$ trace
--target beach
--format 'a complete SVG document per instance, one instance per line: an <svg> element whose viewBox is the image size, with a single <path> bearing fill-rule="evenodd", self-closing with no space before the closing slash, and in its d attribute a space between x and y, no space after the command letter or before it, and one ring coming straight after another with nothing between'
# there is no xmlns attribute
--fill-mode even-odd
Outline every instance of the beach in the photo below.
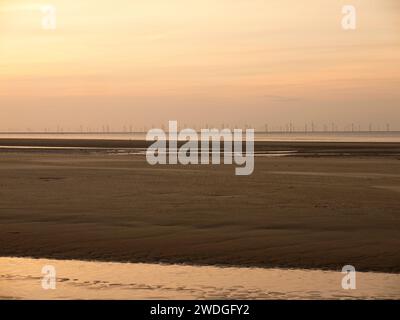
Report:
<svg viewBox="0 0 400 320"><path fill-rule="evenodd" d="M78 1L58 0L50 2L2 0L0 8L0 300L59 299L171 299L179 301L90 305L89 315L122 312L143 318L206 316L247 316L256 319L268 317L275 307L281 316L287 311L298 312L300 304L255 303L230 300L286 300L321 299L400 300L400 0L336 1L270 1L114 1L98 0ZM323 306L324 314L349 314L350 303ZM189 302L186 314L181 299L209 300L224 299L222 307L215 302ZM56 306L55 313L40 303L38 313L57 314L57 310L75 310ZM12 311L26 310L32 317L34 307L21 308L6 300ZM307 315L321 315L313 305L306 308ZM372 307L357 305L371 314ZM245 313L243 306L256 306Z"/></svg>
<svg viewBox="0 0 400 320"><path fill-rule="evenodd" d="M12 149L13 145L26 145L26 141L14 142L1 141L0 145L10 147L1 151L0 162L0 256L125 262L275 268L319 269L338 271L345 265L353 265L357 271L370 271L392 273L400 273L400 158L396 152L400 144L333 144L309 143L302 147L308 153L300 156L274 157L264 156L256 157L254 174L242 177L235 176L233 165L170 165L149 166L144 156L117 151L122 147L131 148L111 142L91 142L95 148L107 146L112 150L90 150ZM287 151L289 146L261 143L254 150ZM67 146L90 147L85 143L68 140L68 144L52 142L52 146ZM42 141L30 144L43 147Z"/></svg>

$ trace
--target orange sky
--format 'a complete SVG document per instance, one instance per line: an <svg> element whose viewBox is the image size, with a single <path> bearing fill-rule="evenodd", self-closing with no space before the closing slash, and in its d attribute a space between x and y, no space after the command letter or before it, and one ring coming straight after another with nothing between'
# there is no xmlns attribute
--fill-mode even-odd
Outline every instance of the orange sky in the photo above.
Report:
<svg viewBox="0 0 400 320"><path fill-rule="evenodd" d="M0 130L40 130L60 125L73 130L81 125L95 128L106 123L116 129L121 129L123 125L158 125L174 118L189 125L249 124L258 127L268 123L277 129L289 121L303 127L305 122L313 121L321 125L333 121L344 127L353 122L365 126L370 122L383 127L388 123L400 130L400 4L397 0L322 1L316 0L299 1L291 0L149 0L143 1L121 0L88 0L82 1L54 0L44 3L33 0L0 0ZM357 10L357 30L345 32L341 27L341 9L344 4L353 4ZM57 10L57 30L44 30L41 25L43 15L39 9L45 4L53 4Z"/></svg>

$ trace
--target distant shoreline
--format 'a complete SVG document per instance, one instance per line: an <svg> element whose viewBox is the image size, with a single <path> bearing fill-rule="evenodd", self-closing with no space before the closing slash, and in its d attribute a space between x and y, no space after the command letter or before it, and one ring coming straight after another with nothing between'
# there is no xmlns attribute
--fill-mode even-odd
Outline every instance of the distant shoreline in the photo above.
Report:
<svg viewBox="0 0 400 320"><path fill-rule="evenodd" d="M259 131L255 130L255 134L400 134L400 130L375 130L367 131L363 130L359 131L358 130L350 131L346 130L340 131L320 131L316 130L312 131L299 130L285 131L271 131ZM106 132L96 131L0 131L0 135L25 134L33 134L31 135L40 134L52 134L56 135L71 134L75 134L79 135L86 134L105 134L103 135L112 134L146 134L146 131L110 131ZM197 132L200 133L199 129Z"/></svg>
<svg viewBox="0 0 400 320"><path fill-rule="evenodd" d="M291 153L291 156L382 156L396 157L400 156L400 142L345 142L323 141L255 141L254 149L256 153L266 154L277 152L284 152ZM0 152L54 152L60 153L81 152L103 152L124 151L128 153L135 150L144 150L153 143L152 141L138 140L89 139L36 139L32 138L18 139L8 139L0 138ZM179 141L178 146L182 145L185 142Z"/></svg>

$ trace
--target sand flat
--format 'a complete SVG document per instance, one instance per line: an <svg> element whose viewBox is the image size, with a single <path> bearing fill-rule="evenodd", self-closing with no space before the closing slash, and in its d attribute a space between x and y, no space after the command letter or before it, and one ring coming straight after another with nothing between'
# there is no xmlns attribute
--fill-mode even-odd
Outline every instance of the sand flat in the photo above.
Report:
<svg viewBox="0 0 400 320"><path fill-rule="evenodd" d="M389 186L394 189L400 186L400 161L391 157L311 157L256 158L255 173L247 177L234 176L234 166L149 166L141 156L121 156L98 153L46 153L6 152L0 158L0 256L23 256L28 257L133 262L153 262L271 267L308 268L340 270L343 265L351 264L361 271L400 272L400 199L397 192L375 186ZM310 172L299 175L290 172Z"/></svg>

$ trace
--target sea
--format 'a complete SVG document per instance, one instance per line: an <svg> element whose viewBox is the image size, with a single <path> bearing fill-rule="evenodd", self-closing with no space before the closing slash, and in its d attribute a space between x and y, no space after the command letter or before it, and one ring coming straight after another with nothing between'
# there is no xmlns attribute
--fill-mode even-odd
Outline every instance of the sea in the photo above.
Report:
<svg viewBox="0 0 400 320"><path fill-rule="evenodd" d="M339 142L400 142L400 131L366 131L362 132L255 132L255 141L300 141ZM0 139L84 139L117 140L146 140L146 132L111 132L107 133L93 132L53 132L49 133L43 132L0 132Z"/></svg>

